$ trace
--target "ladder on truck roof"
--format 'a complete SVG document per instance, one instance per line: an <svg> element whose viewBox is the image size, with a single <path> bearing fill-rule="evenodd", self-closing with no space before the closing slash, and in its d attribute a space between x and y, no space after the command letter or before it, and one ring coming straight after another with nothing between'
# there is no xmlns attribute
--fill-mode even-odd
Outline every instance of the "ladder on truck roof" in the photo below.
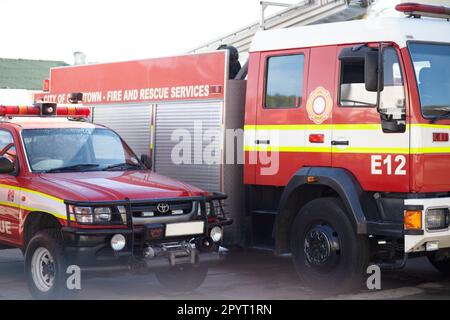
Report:
<svg viewBox="0 0 450 320"><path fill-rule="evenodd" d="M267 30L281 28L285 28L327 22L334 22L351 20L362 16L367 12L364 6L369 0L305 0L293 5L274 2L261 1L261 20L252 24L197 47L189 51L189 53L196 53L216 50L220 45L225 44L233 46L237 48L240 54L248 52L253 36L262 29ZM287 8L269 17L264 17L264 11L269 6L279 6Z"/></svg>

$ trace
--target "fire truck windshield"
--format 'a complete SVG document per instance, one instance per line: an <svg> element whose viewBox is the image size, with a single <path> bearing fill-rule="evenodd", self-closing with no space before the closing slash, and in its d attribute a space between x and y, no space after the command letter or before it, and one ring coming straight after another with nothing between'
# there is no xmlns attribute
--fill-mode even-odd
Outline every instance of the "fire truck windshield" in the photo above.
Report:
<svg viewBox="0 0 450 320"><path fill-rule="evenodd" d="M32 171L37 172L76 172L110 170L130 170L143 169L137 157L121 139L117 134L110 130L102 128L50 128L48 129L23 129L22 136L29 165Z"/></svg>
<svg viewBox="0 0 450 320"><path fill-rule="evenodd" d="M428 118L446 118L450 117L450 44L437 44L413 42L409 44L409 48L413 62L420 96L420 101L423 115Z"/></svg>

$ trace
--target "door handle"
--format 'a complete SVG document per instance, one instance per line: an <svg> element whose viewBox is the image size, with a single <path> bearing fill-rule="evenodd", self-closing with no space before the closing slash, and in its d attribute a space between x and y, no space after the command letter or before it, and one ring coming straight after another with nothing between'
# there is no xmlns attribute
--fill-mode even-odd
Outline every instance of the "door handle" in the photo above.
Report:
<svg viewBox="0 0 450 320"><path fill-rule="evenodd" d="M270 140L255 140L255 143L258 145L270 145Z"/></svg>
<svg viewBox="0 0 450 320"><path fill-rule="evenodd" d="M347 146L349 145L349 141L347 140L343 141L339 141L333 140L332 142L331 140L331 144L334 146L339 146L339 145L343 146Z"/></svg>

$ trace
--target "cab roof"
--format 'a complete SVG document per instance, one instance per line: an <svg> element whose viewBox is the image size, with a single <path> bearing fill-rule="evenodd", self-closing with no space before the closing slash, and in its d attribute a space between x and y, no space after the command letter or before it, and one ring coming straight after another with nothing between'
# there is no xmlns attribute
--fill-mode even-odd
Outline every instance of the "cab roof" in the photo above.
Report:
<svg viewBox="0 0 450 320"><path fill-rule="evenodd" d="M2 119L0 123L7 123L19 126L20 128L27 129L52 128L84 128L89 129L103 127L101 126L87 122L70 120L66 118L60 117L7 117Z"/></svg>
<svg viewBox="0 0 450 320"><path fill-rule="evenodd" d="M403 17L399 18L371 18L363 20L359 20L315 25L281 29L258 32L255 36L251 45L250 52L269 51L343 44L369 43L372 42L393 42L398 44L402 48L406 47L408 41L416 41L439 42L450 43L450 23L444 19L426 18L417 19Z"/></svg>

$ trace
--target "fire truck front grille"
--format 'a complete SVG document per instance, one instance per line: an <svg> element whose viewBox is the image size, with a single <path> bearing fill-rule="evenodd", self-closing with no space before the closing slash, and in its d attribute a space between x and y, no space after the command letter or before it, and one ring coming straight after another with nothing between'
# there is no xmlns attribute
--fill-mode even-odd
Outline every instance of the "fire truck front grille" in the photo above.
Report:
<svg viewBox="0 0 450 320"><path fill-rule="evenodd" d="M133 218L144 218L161 217L182 215L189 214L196 208L195 202L191 201L182 201L180 202L159 202L146 204L132 205L131 209L132 209Z"/></svg>

